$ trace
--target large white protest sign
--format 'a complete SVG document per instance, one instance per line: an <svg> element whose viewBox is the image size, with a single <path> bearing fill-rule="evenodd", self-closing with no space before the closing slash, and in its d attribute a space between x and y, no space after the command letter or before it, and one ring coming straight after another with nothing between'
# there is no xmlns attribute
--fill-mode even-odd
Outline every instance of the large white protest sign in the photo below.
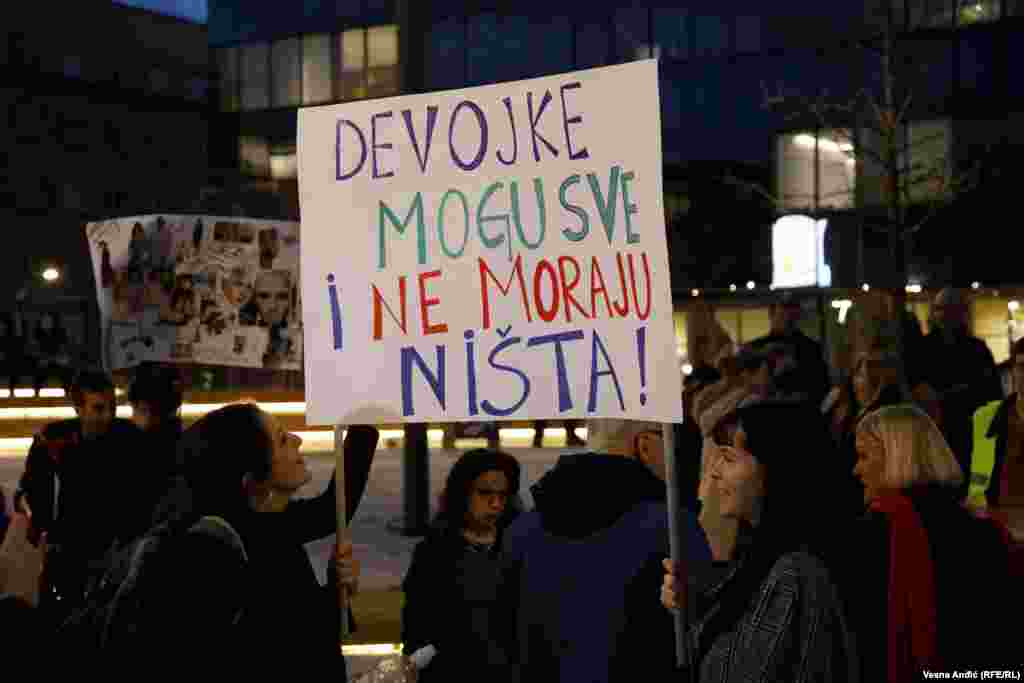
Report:
<svg viewBox="0 0 1024 683"><path fill-rule="evenodd" d="M677 422L681 420L681 385L674 332L663 206L657 62L650 60L506 84L300 110L299 117L299 182L303 236L301 247L307 414L310 424L611 417Z"/></svg>
<svg viewBox="0 0 1024 683"><path fill-rule="evenodd" d="M104 362L109 370L128 368L146 361L206 364L298 370L302 368L302 334L299 299L299 225L294 222L193 215L152 215L100 221L86 225L104 331Z"/></svg>

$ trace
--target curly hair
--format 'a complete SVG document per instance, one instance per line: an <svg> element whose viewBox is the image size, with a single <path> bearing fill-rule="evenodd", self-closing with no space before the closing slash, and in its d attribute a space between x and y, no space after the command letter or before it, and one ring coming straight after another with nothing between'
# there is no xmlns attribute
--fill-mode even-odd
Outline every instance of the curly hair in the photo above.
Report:
<svg viewBox="0 0 1024 683"><path fill-rule="evenodd" d="M493 471L499 471L505 474L509 482L508 501L504 512L498 522L498 529L505 529L523 509L519 497L521 473L520 465L514 457L501 451L486 449L476 449L466 453L454 464L449 472L445 487L440 497L438 511L434 521L435 526L459 532L464 528L473 483L482 474Z"/></svg>

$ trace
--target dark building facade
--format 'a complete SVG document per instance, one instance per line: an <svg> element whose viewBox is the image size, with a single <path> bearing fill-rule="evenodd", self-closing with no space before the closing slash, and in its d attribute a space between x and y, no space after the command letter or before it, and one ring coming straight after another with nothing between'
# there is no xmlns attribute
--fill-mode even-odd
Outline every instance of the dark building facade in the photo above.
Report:
<svg viewBox="0 0 1024 683"><path fill-rule="evenodd" d="M907 273L924 286L1012 280L1018 264L999 250L1001 232L995 224L988 240L964 239L965 221L982 207L992 216L1006 200L1015 148L1021 141L1021 86L1008 65L1020 62L1024 31L1024 4L1018 0L875 0L839 3L787 0L767 5L750 0L680 3L640 1L627 8L600 0L578 2L427 0L355 0L348 2L249 3L242 0L210 0L208 29L220 76L213 166L237 169L280 199L280 211L297 218L295 147L296 110L303 106L486 84L655 57L659 59L665 184L674 288L683 296L693 287L718 288L753 280L761 288L771 282L771 225L780 212L803 212L830 219L826 249L836 287L883 281L893 266L885 228L890 203L887 172L871 161L873 105L883 103L882 35L891 34L890 67L900 119L898 164L921 176L902 196L909 225L922 225L906 246Z"/></svg>
<svg viewBox="0 0 1024 683"><path fill-rule="evenodd" d="M154 211L179 212L190 208L207 182L209 98L212 77L206 26L100 0L78 0L55 7L53 3L23 3L5 19L0 47L0 110L6 115L2 144L8 165L0 192L10 248L0 249L0 308L10 310L18 304L27 311L55 309L75 319L73 332L84 355L95 362L99 348L95 287L84 232L85 222L98 219ZM45 283L39 275L50 266L61 273L57 282Z"/></svg>

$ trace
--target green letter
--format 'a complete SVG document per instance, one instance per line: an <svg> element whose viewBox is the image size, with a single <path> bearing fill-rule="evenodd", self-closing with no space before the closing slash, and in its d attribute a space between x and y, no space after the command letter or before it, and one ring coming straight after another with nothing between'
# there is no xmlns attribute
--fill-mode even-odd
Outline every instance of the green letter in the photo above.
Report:
<svg viewBox="0 0 1024 683"><path fill-rule="evenodd" d="M610 245L612 242L615 230L616 211L619 183L619 179L621 168L615 165L611 170L607 202L606 203L597 177L594 173L588 173L588 180L591 187L600 216Z"/></svg>
<svg viewBox="0 0 1024 683"><path fill-rule="evenodd" d="M539 224L539 232L536 242L530 243L526 238L524 234L520 215L518 193L518 186L516 182L511 182L511 206L512 214L520 241L530 250L537 249L543 242L546 230L546 210L542 178L534 178L534 186L537 199Z"/></svg>
<svg viewBox="0 0 1024 683"><path fill-rule="evenodd" d="M629 193L629 184L635 177L634 172L630 171L621 175L622 193L622 198L624 207L626 231L626 243L631 244L640 243L640 235L632 231L631 215L638 214L638 209L636 205L630 202Z"/></svg>
<svg viewBox="0 0 1024 683"><path fill-rule="evenodd" d="M404 234L415 212L417 223L417 237L419 265L425 265L427 261L426 239L423 215L423 205L421 193L417 193L414 200L404 221L400 222L398 218L384 202L380 200L379 223L379 270L386 268L386 237L385 218L389 219L400 235Z"/></svg>
<svg viewBox="0 0 1024 683"><path fill-rule="evenodd" d="M478 206L477 215L478 233L483 244L489 249L493 249L505 242L507 237L509 260L512 261L512 243L510 235L511 226L508 214L491 215L485 216L484 211L487 203L492 195L504 186L502 182L496 182L486 188ZM484 230L484 224L495 221L504 221L506 234L500 234L495 237L489 237Z"/></svg>
<svg viewBox="0 0 1024 683"><path fill-rule="evenodd" d="M458 259L463 254L468 240L469 222L469 209L467 200L464 194L459 191L454 189L450 189L443 196L439 206L437 219L438 235L442 250L450 259ZM464 226L464 235L462 244L457 252L451 252L447 246L444 227L444 214L446 203L450 196L457 196L461 201L463 205L465 221Z"/></svg>
<svg viewBox="0 0 1024 683"><path fill-rule="evenodd" d="M583 241L589 232L589 219L587 213L579 207L569 202L566 198L566 192L569 187L580 182L581 178L577 173L566 179L561 185L559 192L560 202L563 208L577 216L581 223L581 228L579 232L574 232L568 228L563 228L563 235L569 240L573 242Z"/></svg>

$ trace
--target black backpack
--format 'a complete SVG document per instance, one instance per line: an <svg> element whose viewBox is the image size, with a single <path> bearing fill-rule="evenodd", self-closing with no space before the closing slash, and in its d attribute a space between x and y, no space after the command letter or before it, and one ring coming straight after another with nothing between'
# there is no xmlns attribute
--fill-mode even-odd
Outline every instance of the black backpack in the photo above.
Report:
<svg viewBox="0 0 1024 683"><path fill-rule="evenodd" d="M60 638L67 647L80 651L102 651L116 648L119 643L130 642L143 622L147 597L161 588L153 585L159 572L153 572L154 564L163 559L160 551L166 547L170 533L164 528L157 528L138 539L118 553L98 583L88 594L84 605L73 613L60 627ZM199 534L213 538L231 548L241 564L246 565L248 558L242 539L231 525L221 517L204 516L183 533ZM232 624L237 625L242 619L245 606L240 604L235 611Z"/></svg>

